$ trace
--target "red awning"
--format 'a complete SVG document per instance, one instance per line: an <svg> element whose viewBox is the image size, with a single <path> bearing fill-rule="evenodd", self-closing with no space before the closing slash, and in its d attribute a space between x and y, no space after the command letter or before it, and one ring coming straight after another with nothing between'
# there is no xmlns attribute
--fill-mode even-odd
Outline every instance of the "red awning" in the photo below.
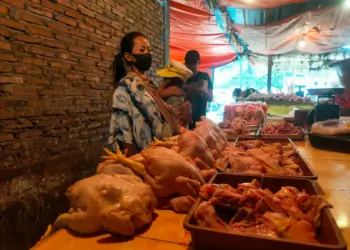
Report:
<svg viewBox="0 0 350 250"><path fill-rule="evenodd" d="M225 34L221 29L217 26L215 16L210 13L202 1L196 0L179 0L170 2L170 54L171 58L179 61L183 61L187 51L195 49L201 54L201 68L204 69L216 67L232 62L236 57L232 47L229 44Z"/></svg>

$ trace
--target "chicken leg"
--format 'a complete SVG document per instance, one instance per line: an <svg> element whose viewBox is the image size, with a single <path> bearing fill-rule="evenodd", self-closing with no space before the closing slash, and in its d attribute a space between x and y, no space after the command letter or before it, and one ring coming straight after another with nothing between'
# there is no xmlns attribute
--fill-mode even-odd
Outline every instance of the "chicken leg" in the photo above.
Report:
<svg viewBox="0 0 350 250"><path fill-rule="evenodd" d="M79 209L78 208L76 212L69 213L65 213L59 216L56 220L53 225L52 230L50 233L51 234L57 231L62 228L69 228L76 232L83 234L91 234L99 231L103 228L99 220L98 216L92 216L87 213L82 211L83 210Z"/></svg>
<svg viewBox="0 0 350 250"><path fill-rule="evenodd" d="M176 178L175 183L175 189L176 193L183 196L188 196L197 197L201 186L201 183L198 181L191 179L187 178L187 177L180 176Z"/></svg>
<svg viewBox="0 0 350 250"><path fill-rule="evenodd" d="M143 178L145 182L153 187L156 184L155 181L147 172L144 165L138 162L134 161L129 158L127 158L117 147L116 154L113 153L107 149L104 149L105 151L109 156L102 156L103 159L107 159L107 160L111 159L115 160L116 163L119 163L126 167L130 168L132 170Z"/></svg>
<svg viewBox="0 0 350 250"><path fill-rule="evenodd" d="M161 147L171 148L175 146L178 146L178 142L176 140L172 140L168 139L170 140L161 141L156 138L154 138L154 142L153 142L149 145L152 147L162 146Z"/></svg>
<svg viewBox="0 0 350 250"><path fill-rule="evenodd" d="M189 196L180 196L182 197L178 197L171 199L170 203L170 207L176 212L179 213L188 213L192 207L195 201L195 200L193 197Z"/></svg>

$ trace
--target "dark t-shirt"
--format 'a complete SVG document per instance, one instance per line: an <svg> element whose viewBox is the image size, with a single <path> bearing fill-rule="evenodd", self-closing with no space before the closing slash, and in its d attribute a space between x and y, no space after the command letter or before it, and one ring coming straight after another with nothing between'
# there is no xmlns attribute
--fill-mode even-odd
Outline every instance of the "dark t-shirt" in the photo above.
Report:
<svg viewBox="0 0 350 250"><path fill-rule="evenodd" d="M193 122L197 122L200 121L200 117L206 115L207 104L207 100L204 95L203 93L196 91L187 91L186 96L186 100L187 100L191 103L192 107L192 116ZM199 72L188 78L186 84L189 85L198 83L202 80L208 82L208 90L212 90L213 88L213 84L208 74L204 72Z"/></svg>

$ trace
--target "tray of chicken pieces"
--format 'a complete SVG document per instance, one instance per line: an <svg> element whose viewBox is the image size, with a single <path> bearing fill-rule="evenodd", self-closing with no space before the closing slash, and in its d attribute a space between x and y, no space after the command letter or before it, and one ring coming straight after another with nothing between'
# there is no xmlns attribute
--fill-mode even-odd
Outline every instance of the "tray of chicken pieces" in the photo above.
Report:
<svg viewBox="0 0 350 250"><path fill-rule="evenodd" d="M261 138L287 138L298 141L303 141L305 138L305 132L301 127L297 127L290 123L284 122L267 122L265 126L265 127L260 128L257 133L257 136Z"/></svg>
<svg viewBox="0 0 350 250"><path fill-rule="evenodd" d="M247 138L255 138L257 134L260 127L257 125L253 125L245 123L241 118L235 118L233 122L231 123L231 127L227 128L221 123L219 125L222 131L226 134L227 138L227 140L231 141L236 139L239 137L243 136Z"/></svg>
<svg viewBox="0 0 350 250"><path fill-rule="evenodd" d="M347 250L346 243L329 209L331 205L326 202L319 187L315 181L304 179L290 179L267 176L257 180L252 176L242 176L222 173L216 175L209 184L203 185L200 190L200 196L184 221L184 226L191 234L193 248L203 250L209 249L222 250L228 250L233 248L243 250L267 249L302 250Z"/></svg>
<svg viewBox="0 0 350 250"><path fill-rule="evenodd" d="M282 138L266 138L262 139L244 138L238 138L232 146L227 146L216 161L216 167L219 171L237 174L254 175L259 176L263 175L272 176L278 176L292 178L318 179L316 174L305 160L301 157L292 141L290 139Z"/></svg>
<svg viewBox="0 0 350 250"><path fill-rule="evenodd" d="M261 125L265 123L265 114L262 109L260 104L255 105L253 104L245 104L247 105L237 104L239 105L226 106L224 114L224 121L218 124L219 126L226 135L228 140L233 140L240 136L251 137L255 137Z"/></svg>

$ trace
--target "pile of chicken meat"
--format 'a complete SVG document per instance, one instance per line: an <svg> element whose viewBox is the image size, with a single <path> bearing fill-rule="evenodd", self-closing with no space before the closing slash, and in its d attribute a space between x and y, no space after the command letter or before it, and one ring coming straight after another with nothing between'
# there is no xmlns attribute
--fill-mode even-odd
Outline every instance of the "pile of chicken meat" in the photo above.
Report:
<svg viewBox="0 0 350 250"><path fill-rule="evenodd" d="M265 119L265 114L263 110L262 110L260 106L244 105L236 105L238 106L226 107L225 106L224 121L219 124L220 128L227 130L231 130L232 134L247 134L251 132L263 123Z"/></svg>
<svg viewBox="0 0 350 250"><path fill-rule="evenodd" d="M271 123L266 125L261 131L261 134L270 135L300 135L303 133L301 129L296 127L292 124L285 122L274 122L276 123Z"/></svg>
<svg viewBox="0 0 350 250"><path fill-rule="evenodd" d="M250 183L243 183L234 188L226 184L207 184L202 186L200 190L201 197L205 200L199 205L194 214L194 217L199 225L205 227L226 232L250 234L263 236L271 238L280 238L293 240L308 243L317 243L316 232L320 225L320 216L323 209L330 206L322 196L307 194L304 190L300 191L294 187L282 187L278 192L274 193L267 189L262 189L258 181L254 180Z"/></svg>
<svg viewBox="0 0 350 250"><path fill-rule="evenodd" d="M289 143L267 143L261 140L248 140L244 141L239 141L236 146L227 146L221 154L220 158L216 160L216 166L220 171L225 172L252 174L265 174L281 176L303 176L303 172L301 168L302 161L295 151L294 147Z"/></svg>
<svg viewBox="0 0 350 250"><path fill-rule="evenodd" d="M85 234L108 232L125 236L130 236L151 223L154 219L153 215L156 208L171 209L180 213L187 213L190 209L199 195L200 187L204 184L216 173L215 162L221 154L227 145L226 136L215 123L205 118L197 124L196 130L192 131L182 128L180 135L162 140L155 139L148 148L129 158L118 149L115 153L105 149L107 156L101 157L106 160L99 164L96 175L79 181L69 188L66 193L71 207L68 213L60 215L51 227L50 225L44 236L45 237L62 228L68 228L78 233Z"/></svg>

